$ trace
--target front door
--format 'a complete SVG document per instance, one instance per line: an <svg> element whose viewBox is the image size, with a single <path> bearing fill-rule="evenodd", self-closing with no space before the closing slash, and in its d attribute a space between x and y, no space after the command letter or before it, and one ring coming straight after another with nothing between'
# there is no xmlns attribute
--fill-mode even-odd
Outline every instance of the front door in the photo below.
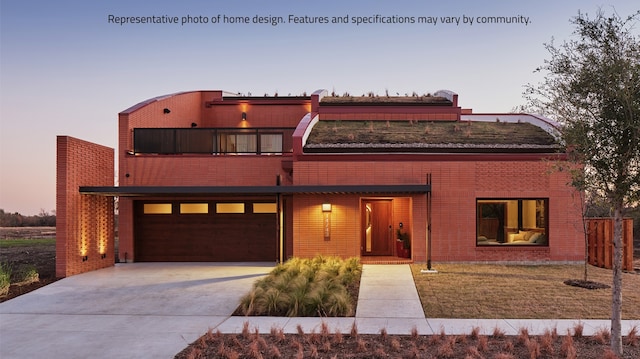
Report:
<svg viewBox="0 0 640 359"><path fill-rule="evenodd" d="M388 256L393 255L392 200L388 199L380 200L372 200L368 199L362 201L362 222L363 224L362 255L367 255Z"/></svg>

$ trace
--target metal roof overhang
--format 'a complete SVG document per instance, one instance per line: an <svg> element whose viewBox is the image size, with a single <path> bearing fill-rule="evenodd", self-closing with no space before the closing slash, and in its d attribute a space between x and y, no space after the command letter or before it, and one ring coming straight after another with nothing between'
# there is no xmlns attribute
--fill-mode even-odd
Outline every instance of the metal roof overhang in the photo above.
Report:
<svg viewBox="0 0 640 359"><path fill-rule="evenodd" d="M265 195L288 194L374 194L429 193L432 187L428 184L399 184L397 185L304 185L282 186L137 186L99 187L81 186L78 191L82 194L87 194L105 196L133 197L140 196L200 196L223 195Z"/></svg>

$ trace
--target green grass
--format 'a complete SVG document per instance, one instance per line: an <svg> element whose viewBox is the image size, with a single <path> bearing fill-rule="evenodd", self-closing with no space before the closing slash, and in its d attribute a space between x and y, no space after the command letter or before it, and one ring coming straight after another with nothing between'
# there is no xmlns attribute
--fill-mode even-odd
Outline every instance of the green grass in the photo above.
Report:
<svg viewBox="0 0 640 359"><path fill-rule="evenodd" d="M312 259L294 258L282 264L277 265L268 276L256 282L252 290L242 298L239 310L243 315L304 317L315 316L352 316L356 304L349 290L359 284L362 267L358 258L352 258L345 260L335 257L318 256Z"/></svg>
<svg viewBox="0 0 640 359"><path fill-rule="evenodd" d="M592 290L563 284L566 279L582 279L583 265L542 265L532 266L516 265L452 264L438 264L433 267L438 270L438 274L423 274L419 272L425 266L416 264L411 266L415 282L426 316L433 318L497 318L502 319L515 318L552 319L609 319L611 314L611 289L600 289ZM640 274L623 273L623 319L640 320ZM590 266L588 280L611 285L613 271Z"/></svg>
<svg viewBox="0 0 640 359"><path fill-rule="evenodd" d="M0 248L5 248L25 246L31 246L50 245L55 244L55 238L22 238L18 239L14 239L0 240Z"/></svg>
<svg viewBox="0 0 640 359"><path fill-rule="evenodd" d="M11 267L9 264L5 263L0 263L0 297L4 296L8 293L11 281L10 280L12 272Z"/></svg>
<svg viewBox="0 0 640 359"><path fill-rule="evenodd" d="M39 281L39 274L36 267L32 265L29 264L21 266L14 275L16 283L22 285L34 283Z"/></svg>

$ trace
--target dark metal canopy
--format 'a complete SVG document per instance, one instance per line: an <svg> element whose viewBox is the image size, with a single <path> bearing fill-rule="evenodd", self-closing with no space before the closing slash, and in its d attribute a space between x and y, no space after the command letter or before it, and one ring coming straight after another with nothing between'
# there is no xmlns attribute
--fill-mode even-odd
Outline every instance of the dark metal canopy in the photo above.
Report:
<svg viewBox="0 0 640 359"><path fill-rule="evenodd" d="M431 185L425 184L400 184L398 185L304 185L282 186L125 186L111 187L105 186L101 187L81 186L78 191L82 194L88 194L106 196L132 197L137 196L170 196L174 195L193 196L226 195L254 195L287 194L339 194L358 193L369 194L427 193L431 191Z"/></svg>

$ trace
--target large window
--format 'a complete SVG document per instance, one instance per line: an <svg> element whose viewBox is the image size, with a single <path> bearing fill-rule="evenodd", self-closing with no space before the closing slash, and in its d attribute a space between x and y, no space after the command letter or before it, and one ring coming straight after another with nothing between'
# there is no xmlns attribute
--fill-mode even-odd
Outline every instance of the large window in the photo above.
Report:
<svg viewBox="0 0 640 359"><path fill-rule="evenodd" d="M283 134L260 134L260 153L283 153Z"/></svg>
<svg viewBox="0 0 640 359"><path fill-rule="evenodd" d="M255 154L257 151L257 136L254 134L226 133L222 133L219 135L220 141L219 140L220 145L219 152L222 153L251 153Z"/></svg>
<svg viewBox="0 0 640 359"><path fill-rule="evenodd" d="M293 152L292 137L295 128L252 128L246 129L234 128L137 128L132 131L134 144L133 153L140 154L183 154L187 153L200 154L238 154L269 155Z"/></svg>
<svg viewBox="0 0 640 359"><path fill-rule="evenodd" d="M548 199L478 199L476 203L477 214L476 218L477 228L477 246L508 245L518 246L523 245L548 246Z"/></svg>

